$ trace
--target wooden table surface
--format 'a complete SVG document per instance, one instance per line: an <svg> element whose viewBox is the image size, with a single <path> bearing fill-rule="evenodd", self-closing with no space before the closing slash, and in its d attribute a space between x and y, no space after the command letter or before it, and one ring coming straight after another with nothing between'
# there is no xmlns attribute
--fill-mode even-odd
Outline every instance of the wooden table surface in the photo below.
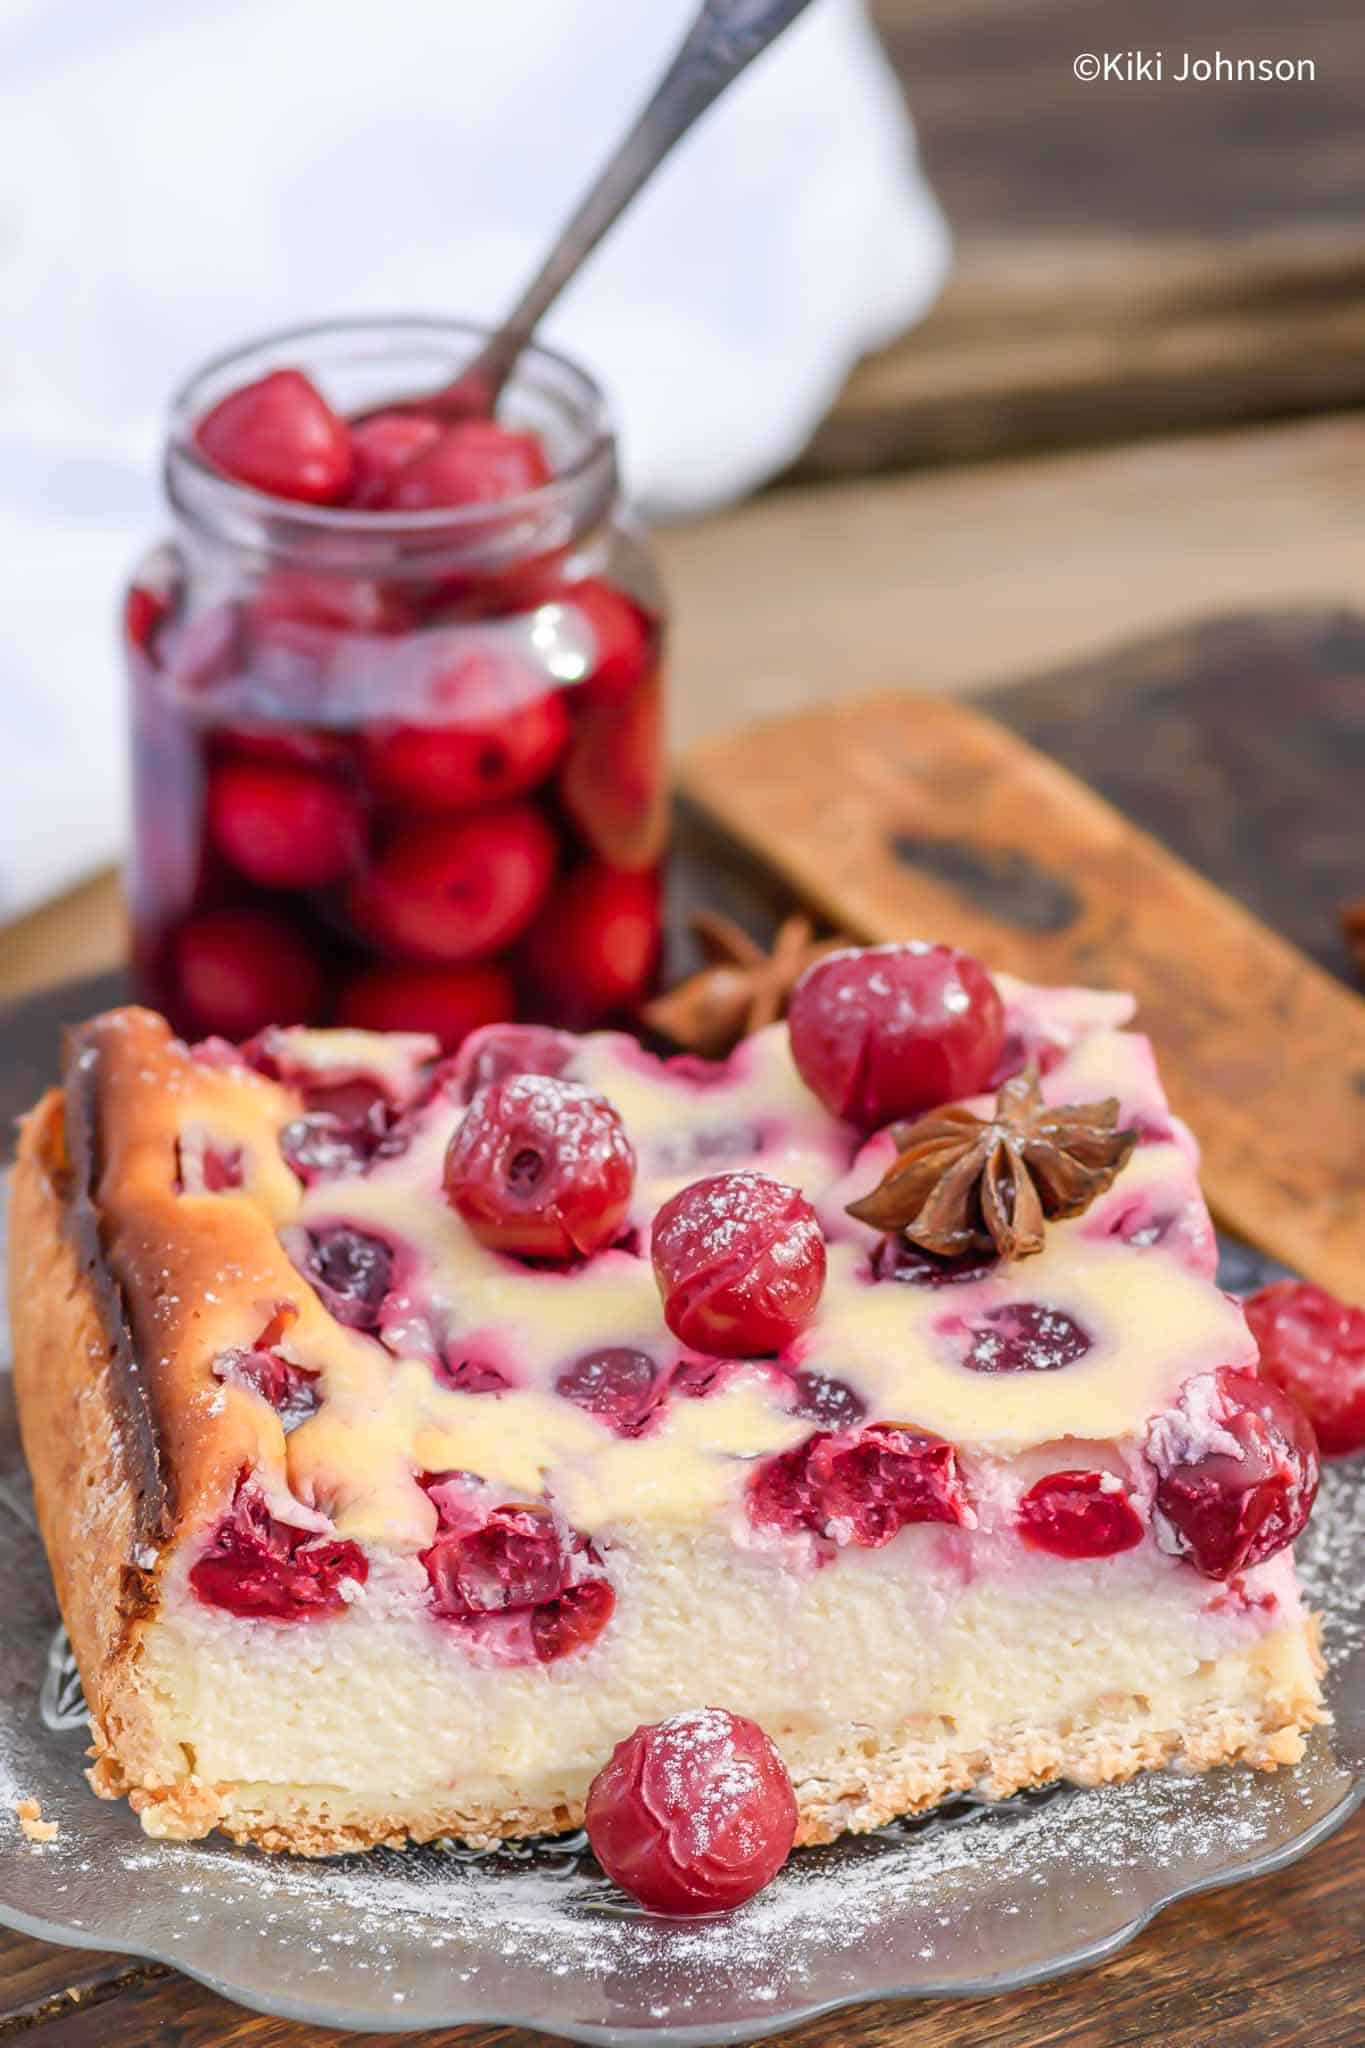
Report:
<svg viewBox="0 0 1365 2048"><path fill-rule="evenodd" d="M872 0L958 238L955 279L924 327L859 368L792 479L746 506L659 536L676 606L674 737L687 745L735 721L906 682L935 691L978 691L1219 611L1362 605L1365 421L1348 410L1365 397L1365 17L1358 0L1145 0ZM804 2048L1146 2048L1358 2048L1365 2036L1359 1991L1365 1815L1328 1847L1289 1872L1169 1913L1101 1972L982 2004L865 2009L784 2037ZM48 2048L330 2048L339 2037L245 2014L169 1972L0 1934L0 2032ZM0 1001L113 963L123 945L117 890L106 876L0 933ZM1294 87L1083 86L1070 75L1074 54L1143 45L1313 57L1318 80ZM421 2037L433 2048L520 2048L529 2035L481 2028Z"/></svg>

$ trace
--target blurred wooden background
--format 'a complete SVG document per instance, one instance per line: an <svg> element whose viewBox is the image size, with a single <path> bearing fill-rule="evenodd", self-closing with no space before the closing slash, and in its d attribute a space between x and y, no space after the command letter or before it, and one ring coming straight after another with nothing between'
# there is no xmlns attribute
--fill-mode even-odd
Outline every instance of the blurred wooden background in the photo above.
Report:
<svg viewBox="0 0 1365 2048"><path fill-rule="evenodd" d="M870 0L918 125L923 155L956 232L955 276L926 323L858 369L794 473L752 502L658 536L676 607L672 726L682 747L737 721L900 683L956 692L1007 682L1215 612L1359 603L1365 484L1365 151L1365 13L1359 0L1131 0ZM106 876L0 934L0 998L111 963L122 944L116 885ZM1072 75L1075 55L1135 46L1167 51L1312 58L1316 81L1291 84L1084 84Z"/></svg>

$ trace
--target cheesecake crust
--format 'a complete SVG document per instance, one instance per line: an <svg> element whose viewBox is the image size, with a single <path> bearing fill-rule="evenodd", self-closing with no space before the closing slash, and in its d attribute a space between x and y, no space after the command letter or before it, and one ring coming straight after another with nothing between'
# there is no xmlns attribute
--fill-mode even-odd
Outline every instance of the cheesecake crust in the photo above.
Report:
<svg viewBox="0 0 1365 2048"><path fill-rule="evenodd" d="M1231 1762L1269 1771L1301 1760L1308 1730L1325 1719L1316 1682L1321 1667L1313 1621L1283 1630L1245 1657L1226 1658L1192 1695L1184 1718L1175 1726L1156 1718L1148 1701L1135 1697L1097 1702L1094 1717L1082 1726L1014 1725L984 1746L962 1749L942 1724L923 1728L913 1721L881 1741L834 1735L814 1749L806 1742L792 1775L799 1816L797 1846L825 1845L845 1833L869 1832L896 1818L925 1811L954 1794L972 1791L994 1800L1061 1780L1085 1786L1124 1782L1145 1771L1166 1767L1198 1774ZM150 1836L173 1840L196 1839L216 1829L243 1845L316 1857L451 1838L483 1848L505 1839L562 1833L583 1824L584 1801L513 1809L435 1803L420 1813L349 1809L335 1792L323 1788L207 1786L192 1780L157 1792L127 1785L116 1767L92 1773L94 1788L107 1798L127 1794ZM1249 1665L1260 1665L1268 1688L1254 1704L1246 1698Z"/></svg>

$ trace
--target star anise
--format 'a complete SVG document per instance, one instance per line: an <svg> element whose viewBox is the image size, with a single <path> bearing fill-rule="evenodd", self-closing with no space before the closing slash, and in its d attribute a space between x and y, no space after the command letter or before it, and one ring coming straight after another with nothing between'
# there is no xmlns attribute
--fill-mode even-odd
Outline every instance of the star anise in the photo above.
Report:
<svg viewBox="0 0 1365 2048"><path fill-rule="evenodd" d="M944 1257L991 1249L1008 1261L1042 1251L1045 1220L1077 1215L1110 1186L1137 1144L1137 1131L1118 1129L1118 1099L1050 1108L1042 1103L1037 1070L1032 1068L1004 1083L990 1118L982 1119L961 1104L937 1110L895 1134L902 1149L877 1188L847 1209L850 1215L888 1233L901 1233L914 1245Z"/></svg>
<svg viewBox="0 0 1365 2048"><path fill-rule="evenodd" d="M839 939L816 941L810 920L797 914L782 922L769 953L726 915L703 910L688 920L709 962L703 969L642 1008L644 1024L683 1047L711 1058L727 1054L744 1036L782 1018L791 991L809 965L846 942Z"/></svg>
<svg viewBox="0 0 1365 2048"><path fill-rule="evenodd" d="M1339 912L1340 925L1358 975L1365 982L1365 896L1343 904Z"/></svg>

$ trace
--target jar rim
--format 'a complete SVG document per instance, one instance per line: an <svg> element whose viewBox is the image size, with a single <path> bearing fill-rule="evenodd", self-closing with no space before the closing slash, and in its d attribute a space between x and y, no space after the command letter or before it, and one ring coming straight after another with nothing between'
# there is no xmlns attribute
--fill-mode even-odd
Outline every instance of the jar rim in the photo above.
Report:
<svg viewBox="0 0 1365 2048"><path fill-rule="evenodd" d="M224 382L231 371L247 369L253 360L292 350L305 359L309 345L369 337L467 345L471 358L496 329L475 321L421 314L344 316L274 329L206 359L177 386L170 403L165 473L167 493L174 508L202 524L204 510L215 505L226 525L268 519L273 548L327 535L353 543L443 539L458 547L462 537L486 536L491 524L536 523L591 486L595 471L602 471L600 494L607 503L616 490L616 446L604 392L596 379L570 356L535 339L525 346L510 384L537 367L562 384L567 402L579 408L582 446L540 486L503 498L453 506L388 510L313 504L276 497L218 471L196 448L193 428L207 406L236 386ZM205 393L216 384L224 385L213 398Z"/></svg>

